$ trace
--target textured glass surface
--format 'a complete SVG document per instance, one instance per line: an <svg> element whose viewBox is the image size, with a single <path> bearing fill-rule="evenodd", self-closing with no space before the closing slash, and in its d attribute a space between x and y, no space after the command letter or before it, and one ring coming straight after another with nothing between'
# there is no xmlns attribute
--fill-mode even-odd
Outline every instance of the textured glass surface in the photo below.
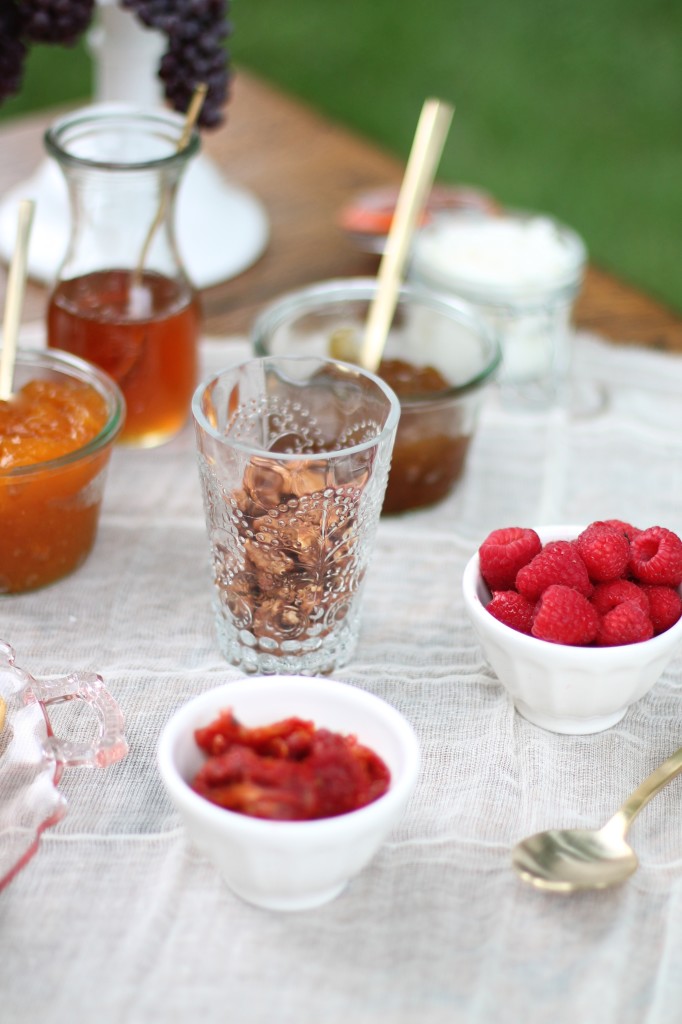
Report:
<svg viewBox="0 0 682 1024"><path fill-rule="evenodd" d="M64 768L83 765L104 767L121 759L128 751L122 713L98 675L85 673L38 681L15 665L14 652L10 645L0 640L0 827L0 891L36 853L41 833L60 820L66 811L66 802L57 787ZM97 721L96 737L84 740L58 737L53 732L49 714L50 706L75 700L85 703L92 709Z"/></svg>
<svg viewBox="0 0 682 1024"><path fill-rule="evenodd" d="M224 375L204 392L204 413L213 430L197 425L200 470L216 588L214 601L221 648L228 660L250 672L326 672L350 659L357 636L360 597L385 490L397 417L394 397L372 377L330 361L311 359L256 360Z"/></svg>

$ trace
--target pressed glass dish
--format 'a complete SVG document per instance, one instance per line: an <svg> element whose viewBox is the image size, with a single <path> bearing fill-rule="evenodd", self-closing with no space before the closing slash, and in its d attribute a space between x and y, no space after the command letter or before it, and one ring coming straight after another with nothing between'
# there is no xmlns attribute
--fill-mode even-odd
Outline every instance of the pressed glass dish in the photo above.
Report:
<svg viewBox="0 0 682 1024"><path fill-rule="evenodd" d="M128 751L122 712L107 690L101 677L93 673L70 673L66 676L37 680L16 665L14 651L8 643L0 640L0 776L0 891L8 884L37 851L42 833L61 819L67 811L67 804L58 787L64 769L78 766L105 767L123 758ZM93 739L78 741L55 736L50 719L50 706L76 699L91 707L97 719L96 735Z"/></svg>

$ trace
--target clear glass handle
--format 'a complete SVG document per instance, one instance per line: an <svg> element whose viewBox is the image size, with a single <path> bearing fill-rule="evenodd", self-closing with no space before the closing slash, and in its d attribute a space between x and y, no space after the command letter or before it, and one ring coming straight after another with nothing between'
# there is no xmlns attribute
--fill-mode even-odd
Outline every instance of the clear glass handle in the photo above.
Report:
<svg viewBox="0 0 682 1024"><path fill-rule="evenodd" d="M64 766L89 766L105 767L118 761L128 752L128 746L124 732L124 719L121 709L108 691L100 675L93 673L71 673L65 677L36 681L31 684L36 697L46 707L49 720L49 705L78 699L90 706L97 716L99 725L97 737L90 742L79 742L49 734L44 744L45 750Z"/></svg>
<svg viewBox="0 0 682 1024"><path fill-rule="evenodd" d="M51 731L51 725L43 744L45 755L63 767L86 766L105 767L116 762L126 755L128 746L124 731L124 717L121 709L107 689L101 676L95 673L70 673L66 676L37 680L28 673L16 666L14 652L10 644L0 641L0 668L10 672L16 680L16 691L23 690L25 702L36 700L42 705L49 723L49 705L76 700L82 701L92 709L98 721L97 735L90 741L82 742L56 736Z"/></svg>

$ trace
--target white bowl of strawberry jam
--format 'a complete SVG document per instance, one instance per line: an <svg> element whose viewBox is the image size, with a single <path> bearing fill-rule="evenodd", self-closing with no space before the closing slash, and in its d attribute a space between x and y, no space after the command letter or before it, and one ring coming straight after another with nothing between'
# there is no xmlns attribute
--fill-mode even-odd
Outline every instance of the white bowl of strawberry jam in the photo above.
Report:
<svg viewBox="0 0 682 1024"><path fill-rule="evenodd" d="M0 406L0 594L21 593L53 583L76 570L89 555L96 538L106 474L112 447L124 423L125 405L120 390L108 376L82 359L54 350L19 350L16 357L12 396Z"/></svg>
<svg viewBox="0 0 682 1024"><path fill-rule="evenodd" d="M508 551L494 562L484 548L494 534L509 532L507 527L490 535L471 558L463 573L463 594L465 607L486 659L519 713L531 723L557 733L586 734L605 730L623 719L630 706L650 691L682 648L682 542L673 532L659 527L639 529L627 523L611 521L626 539L621 555L607 568L604 553L608 540L603 531L591 550L578 540L588 534L588 526L564 525L510 529L520 535L508 545L523 544L534 533L536 542L515 563Z"/></svg>
<svg viewBox="0 0 682 1024"><path fill-rule="evenodd" d="M351 880L368 865L392 830L399 824L416 783L419 762L418 743L412 727L396 709L367 691L334 680L294 676L267 676L230 682L200 695L175 713L162 732L158 752L159 770L170 799L181 816L190 839L214 865L231 890L247 902L271 910L292 911L312 908L336 898Z"/></svg>

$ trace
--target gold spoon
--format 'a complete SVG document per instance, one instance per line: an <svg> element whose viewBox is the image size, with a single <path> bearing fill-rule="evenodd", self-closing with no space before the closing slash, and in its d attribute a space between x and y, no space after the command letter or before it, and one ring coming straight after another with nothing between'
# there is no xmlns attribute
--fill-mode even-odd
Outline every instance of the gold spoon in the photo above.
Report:
<svg viewBox="0 0 682 1024"><path fill-rule="evenodd" d="M15 357L25 290L27 271L27 255L35 205L33 200L26 199L19 202L16 241L11 260L8 278L4 313L2 346L0 350L0 400L7 401L12 397Z"/></svg>
<svg viewBox="0 0 682 1024"><path fill-rule="evenodd" d="M670 781L682 771L682 747L647 777L607 823L599 830L578 829L552 830L538 833L519 842L512 851L512 865L523 880L541 890L566 893L582 890L605 888L623 882L634 873L638 866L637 856L624 839L627 831L640 810Z"/></svg>
<svg viewBox="0 0 682 1024"><path fill-rule="evenodd" d="M454 107L440 99L430 98L424 102L396 203L394 214L377 274L377 285L375 294L369 309L359 362L365 369L375 372L379 365L397 302L402 277L418 218L426 203L454 113Z"/></svg>
<svg viewBox="0 0 682 1024"><path fill-rule="evenodd" d="M208 90L208 85L200 82L195 88L186 113L181 134L176 145L176 151L180 152L187 146ZM163 220L166 211L167 199L167 193L164 192L162 196L154 219L145 238L138 262L134 283L134 287L140 285L148 253L155 234Z"/></svg>
<svg viewBox="0 0 682 1024"><path fill-rule="evenodd" d="M369 309L363 339L358 338L353 327L341 327L332 334L329 343L329 355L333 358L358 363L366 369L376 373L381 360L382 354L397 302L404 269L418 218L426 203L454 113L454 107L440 99L428 98L423 104L398 196L394 213L377 275L377 287Z"/></svg>

